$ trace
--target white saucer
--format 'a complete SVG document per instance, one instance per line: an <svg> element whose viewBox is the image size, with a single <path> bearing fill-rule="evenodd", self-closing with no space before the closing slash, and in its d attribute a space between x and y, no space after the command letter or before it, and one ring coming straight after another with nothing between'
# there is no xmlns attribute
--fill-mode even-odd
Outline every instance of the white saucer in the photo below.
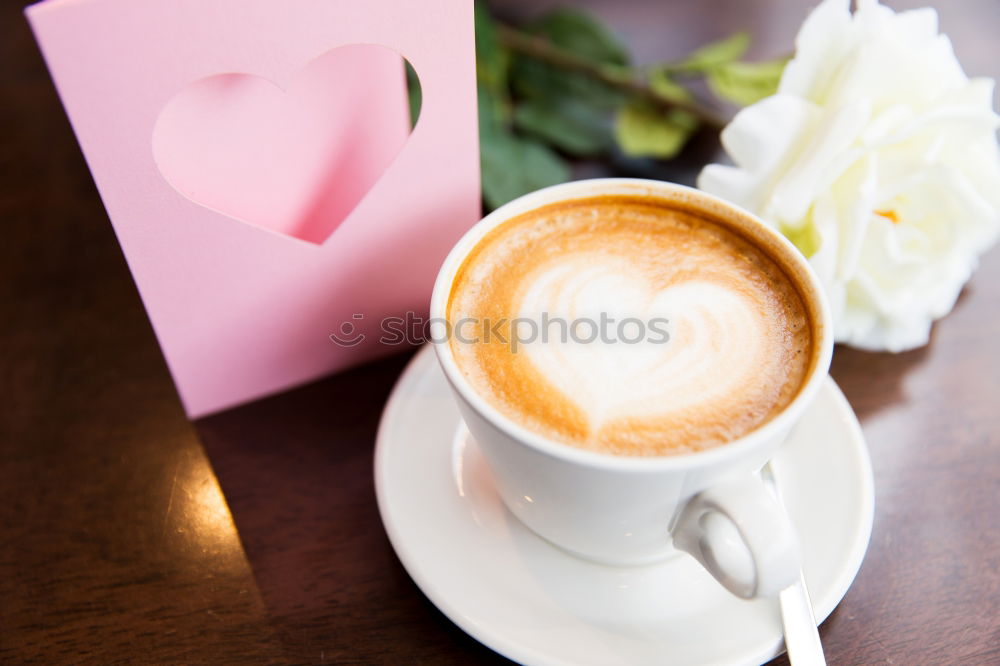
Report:
<svg viewBox="0 0 1000 666"><path fill-rule="evenodd" d="M522 526L503 506L474 441L467 436L445 379L429 346L416 355L397 383L383 415L377 439L375 478L379 509L390 540L407 571L430 600L463 630L502 655L525 664L621 665L662 664L761 664L780 653L784 644L776 600L743 601L729 594L686 554L653 566L620 569L582 561L547 543ZM805 574L818 621L826 618L844 596L860 567L870 536L873 513L873 485L870 461L857 419L833 380L828 381L774 463L775 473L802 544Z"/></svg>

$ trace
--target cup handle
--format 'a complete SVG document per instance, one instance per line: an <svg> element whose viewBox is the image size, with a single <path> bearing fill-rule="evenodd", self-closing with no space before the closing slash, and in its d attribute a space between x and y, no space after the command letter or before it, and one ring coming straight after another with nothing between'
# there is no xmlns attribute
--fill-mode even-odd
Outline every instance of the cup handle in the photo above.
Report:
<svg viewBox="0 0 1000 666"><path fill-rule="evenodd" d="M752 473L712 487L694 496L680 512L672 530L674 545L679 549L692 555L730 592L744 599L773 596L796 581L802 568L797 537L785 510L757 473Z"/></svg>

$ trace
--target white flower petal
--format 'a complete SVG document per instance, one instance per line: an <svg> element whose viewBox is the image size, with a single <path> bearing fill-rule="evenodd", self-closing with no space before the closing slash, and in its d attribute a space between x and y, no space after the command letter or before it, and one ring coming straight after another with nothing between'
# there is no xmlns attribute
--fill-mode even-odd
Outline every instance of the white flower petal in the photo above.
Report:
<svg viewBox="0 0 1000 666"><path fill-rule="evenodd" d="M760 209L770 187L770 175L780 168L790 152L798 147L801 137L807 134L820 113L813 105L799 98L791 96L775 95L740 111L721 134L722 144L739 169L710 165L699 174L698 187L753 210Z"/></svg>
<svg viewBox="0 0 1000 666"><path fill-rule="evenodd" d="M818 97L818 91L833 77L842 53L848 52L852 45L847 37L851 23L849 0L825 0L812 11L802 26L796 40L796 57L785 67L779 89L779 93L793 94L809 100Z"/></svg>
<svg viewBox="0 0 1000 666"><path fill-rule="evenodd" d="M839 218L836 201L832 197L827 195L817 199L812 211L812 221L819 239L819 248L809 259L821 282L829 289L829 285L837 284L843 282L839 277L840 271L840 264L839 260L841 236L839 228ZM834 312L840 311L834 307Z"/></svg>
<svg viewBox="0 0 1000 666"><path fill-rule="evenodd" d="M949 312L982 253L1000 237L1000 154L996 134L1000 119L993 110L993 80L967 79L947 37L938 33L937 12L927 9L897 13L873 0L860 0L853 16L847 0L825 0L809 15L796 40L797 53L784 71L778 94L740 112L723 134L723 144L736 166L710 165L703 170L698 185L751 209L790 237L807 255L831 302L836 339L865 349L899 351L926 344L933 321Z"/></svg>
<svg viewBox="0 0 1000 666"><path fill-rule="evenodd" d="M837 164L837 158L856 142L870 116L870 106L865 99L854 104L834 111L821 120L812 137L801 145L799 154L788 168L784 176L775 186L767 212L780 222L794 227L804 216L820 188L837 177L837 168L843 169L845 165Z"/></svg>
<svg viewBox="0 0 1000 666"><path fill-rule="evenodd" d="M735 167L716 164L709 164L700 173L697 180L697 188L720 197L749 210L756 210L759 206L760 189L758 180L751 172Z"/></svg>
<svg viewBox="0 0 1000 666"><path fill-rule="evenodd" d="M838 215L838 227L841 237L837 271L835 279L848 281L857 271L863 244L866 237L874 208L877 190L877 155L869 155L866 159L862 160L849 178L835 186L834 194L840 204Z"/></svg>
<svg viewBox="0 0 1000 666"><path fill-rule="evenodd" d="M935 9L928 7L901 12L892 17L894 31L897 37L909 47L915 49L919 49L927 42L938 38L938 15ZM863 19L859 15L859 20Z"/></svg>
<svg viewBox="0 0 1000 666"><path fill-rule="evenodd" d="M809 129L819 116L818 111L814 106L798 97L777 94L741 110L721 133L722 144L735 163L746 170L758 172L776 168L785 157L789 150L796 147L798 138Z"/></svg>

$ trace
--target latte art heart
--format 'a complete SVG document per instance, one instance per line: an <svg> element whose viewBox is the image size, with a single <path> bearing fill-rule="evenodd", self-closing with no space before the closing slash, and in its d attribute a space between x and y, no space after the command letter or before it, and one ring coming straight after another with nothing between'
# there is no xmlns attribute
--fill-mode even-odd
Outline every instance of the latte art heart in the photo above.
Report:
<svg viewBox="0 0 1000 666"><path fill-rule="evenodd" d="M698 450L731 440L762 424L793 398L804 378L813 352L809 314L794 284L766 253L723 226L681 210L620 197L602 197L548 207L504 223L481 241L457 276L448 309L450 321L471 320L464 341L450 341L461 370L477 390L509 417L552 438L584 448L624 455L659 455Z"/></svg>
<svg viewBox="0 0 1000 666"><path fill-rule="evenodd" d="M536 370L586 414L592 430L615 418L661 415L666 404L674 410L730 394L751 381L761 361L762 339L766 333L754 309L754 304L722 286L698 280L672 286L658 294L635 277L624 274L593 276L594 270L576 270L564 263L551 273L570 273L555 289L548 274L530 288L519 309L519 318L541 320L540 312L575 324L586 331L575 336L563 336L550 325L548 341L527 341L520 353L526 354ZM594 331L599 335L588 342Z"/></svg>

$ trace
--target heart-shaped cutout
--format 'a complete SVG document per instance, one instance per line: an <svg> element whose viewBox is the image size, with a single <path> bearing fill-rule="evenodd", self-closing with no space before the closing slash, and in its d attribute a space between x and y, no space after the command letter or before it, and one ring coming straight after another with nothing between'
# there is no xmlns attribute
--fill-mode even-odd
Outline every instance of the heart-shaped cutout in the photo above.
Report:
<svg viewBox="0 0 1000 666"><path fill-rule="evenodd" d="M195 81L176 94L162 110L153 129L152 153L162 175L173 188L195 203L249 224L313 243L323 243L353 211L396 158L411 132L402 56L387 48L369 43L338 47L312 61L294 76L285 89L263 77L242 73L219 74Z"/></svg>

